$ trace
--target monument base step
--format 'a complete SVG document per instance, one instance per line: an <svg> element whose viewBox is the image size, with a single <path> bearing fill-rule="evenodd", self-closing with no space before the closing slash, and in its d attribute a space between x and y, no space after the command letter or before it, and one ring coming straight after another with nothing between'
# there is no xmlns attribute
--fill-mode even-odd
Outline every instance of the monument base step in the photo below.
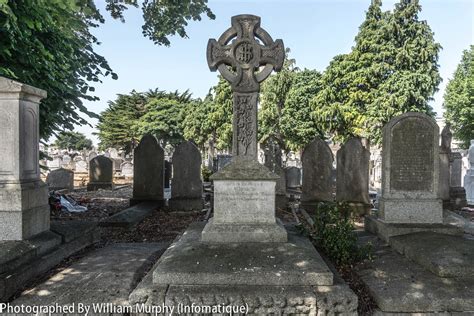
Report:
<svg viewBox="0 0 474 316"><path fill-rule="evenodd" d="M214 244L202 243L199 238L205 223L193 223L179 240L175 241L162 256L129 297L129 304L144 304L148 306L157 306L161 305L188 308L193 305L201 307L206 306L212 307L227 306L249 308L244 312L236 312L232 314L309 314L313 315L328 314L357 315L358 298L349 287L328 266L306 238L290 233L288 243L244 243Z"/></svg>
<svg viewBox="0 0 474 316"><path fill-rule="evenodd" d="M288 243L266 243L262 242L248 243L207 243L201 241L201 233L204 227L205 222L191 224L187 230L179 240L172 244L159 260L157 265L153 272L153 280L155 284L192 285L271 285L278 286L333 285L333 274L308 239L290 233Z"/></svg>
<svg viewBox="0 0 474 316"><path fill-rule="evenodd" d="M202 198L172 198L168 201L168 205L169 209L174 210L188 211L199 210L199 211L203 209L204 204Z"/></svg>
<svg viewBox="0 0 474 316"><path fill-rule="evenodd" d="M278 243L283 243L288 240L287 233L284 227L280 223L266 224L214 224L212 218L202 231L202 239L204 242L215 243L233 243L237 242L248 243L256 242L271 243L273 242Z"/></svg>
<svg viewBox="0 0 474 316"><path fill-rule="evenodd" d="M403 235L420 232L433 232L442 234L459 236L463 234L463 231L458 227L452 225L444 224L404 224L387 223L380 219L374 216L365 216L365 230L372 233L377 235L386 242L389 242L390 238L396 236Z"/></svg>

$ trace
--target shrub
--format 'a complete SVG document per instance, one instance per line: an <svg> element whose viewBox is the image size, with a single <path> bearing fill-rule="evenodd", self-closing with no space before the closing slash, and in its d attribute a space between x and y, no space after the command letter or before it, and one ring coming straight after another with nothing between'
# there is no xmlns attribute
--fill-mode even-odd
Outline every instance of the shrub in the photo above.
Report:
<svg viewBox="0 0 474 316"><path fill-rule="evenodd" d="M357 242L357 238L354 231L353 220L351 217L351 208L345 203L321 203L317 205L314 223L315 232L311 235L317 246L321 248L324 253L339 266L344 266L349 265L366 258L370 258L371 246L358 247Z"/></svg>
<svg viewBox="0 0 474 316"><path fill-rule="evenodd" d="M208 178L212 175L212 171L208 168L204 166L201 169L202 178L204 182L209 182L210 179Z"/></svg>

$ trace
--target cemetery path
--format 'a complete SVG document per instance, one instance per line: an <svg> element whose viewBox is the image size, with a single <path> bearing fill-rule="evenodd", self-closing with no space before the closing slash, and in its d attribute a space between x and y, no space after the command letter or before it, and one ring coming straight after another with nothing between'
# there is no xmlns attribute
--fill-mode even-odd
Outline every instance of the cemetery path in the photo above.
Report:
<svg viewBox="0 0 474 316"><path fill-rule="evenodd" d="M111 303L119 305L127 304L129 294L168 246L169 242L161 242L157 243L124 243L112 244L103 248L96 249L77 261L53 275L40 284L23 292L21 296L12 302L13 305L51 305L56 304L65 305L80 302L85 304L102 303Z"/></svg>

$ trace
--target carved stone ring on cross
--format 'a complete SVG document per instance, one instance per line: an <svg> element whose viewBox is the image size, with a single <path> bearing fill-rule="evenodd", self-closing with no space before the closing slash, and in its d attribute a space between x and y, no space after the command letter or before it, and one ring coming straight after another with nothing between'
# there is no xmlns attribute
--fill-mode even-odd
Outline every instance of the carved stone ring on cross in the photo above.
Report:
<svg viewBox="0 0 474 316"><path fill-rule="evenodd" d="M210 70L215 72L217 68L224 78L229 81L232 87L234 92L258 92L260 84L265 79L271 74L272 70L279 71L283 65L285 54L283 41L279 39L274 41L268 33L260 27L260 17L252 15L240 15L232 17L231 23L233 25L219 37L218 41L210 38L207 48L207 59ZM264 68L259 72L260 67Z"/></svg>

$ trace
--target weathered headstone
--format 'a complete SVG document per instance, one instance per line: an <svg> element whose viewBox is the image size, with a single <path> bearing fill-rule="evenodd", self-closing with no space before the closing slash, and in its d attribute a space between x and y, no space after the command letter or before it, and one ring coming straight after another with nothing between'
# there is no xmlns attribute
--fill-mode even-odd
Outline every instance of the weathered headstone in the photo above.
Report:
<svg viewBox="0 0 474 316"><path fill-rule="evenodd" d="M110 158L115 159L120 158L120 156L117 149L115 148L110 148L108 152L109 152Z"/></svg>
<svg viewBox="0 0 474 316"><path fill-rule="evenodd" d="M272 172L276 174L279 178L276 182L275 192L276 194L276 207L283 209L287 207L288 199L286 195L286 183L285 172L282 166L282 152L281 147L277 139L273 137L269 137L263 144L264 158L264 165Z"/></svg>
<svg viewBox="0 0 474 316"><path fill-rule="evenodd" d="M46 181L49 187L49 190L59 190L66 189L72 191L74 188L74 172L70 170L62 168L56 170L54 170L49 173L46 179Z"/></svg>
<svg viewBox="0 0 474 316"><path fill-rule="evenodd" d="M216 172L220 170L231 163L232 159L232 155L217 155L217 165L216 163L217 168Z"/></svg>
<svg viewBox="0 0 474 316"><path fill-rule="evenodd" d="M387 223L443 223L442 205L438 195L439 177L439 127L432 118L424 114L410 112L394 118L383 128L383 154L382 196L380 200L380 218Z"/></svg>
<svg viewBox="0 0 474 316"><path fill-rule="evenodd" d="M46 97L46 92L41 90L0 76L0 138L2 142L0 150L0 240L23 240L50 229L50 213L48 201L48 186L40 179L39 156L39 106L40 100Z"/></svg>
<svg viewBox="0 0 474 316"><path fill-rule="evenodd" d="M166 189L170 188L170 183L172 176L172 164L170 161L166 160L165 161L164 186Z"/></svg>
<svg viewBox="0 0 474 316"><path fill-rule="evenodd" d="M75 173L87 173L88 171L88 164L85 160L81 160L77 162L76 163Z"/></svg>
<svg viewBox="0 0 474 316"><path fill-rule="evenodd" d="M319 202L334 201L333 194L333 164L334 160L332 152L327 143L317 136L313 141L306 146L302 154L303 175L302 176L302 188L301 203L303 207L312 207Z"/></svg>
<svg viewBox="0 0 474 316"><path fill-rule="evenodd" d="M466 173L464 177L464 187L466 191L466 192L467 203L470 205L474 205L474 140L471 140L471 144L468 153L468 162L469 162L468 166L469 168Z"/></svg>
<svg viewBox="0 0 474 316"><path fill-rule="evenodd" d="M151 135L144 135L138 146L134 150L134 160L133 165L134 169L133 188L133 197L130 201L131 205L147 201L155 201L162 204L164 200L164 152L155 137Z"/></svg>
<svg viewBox="0 0 474 316"><path fill-rule="evenodd" d="M213 39L209 40L207 50L207 61L211 71L219 70L220 74L230 83L233 93L233 131L232 162L210 177L214 182L214 218L205 226L201 237L203 241L220 243L233 242L285 242L287 238L286 230L275 222L275 182L279 177L257 162L257 107L260 83L268 77L273 70L279 71L282 67L285 55L283 42L279 40L274 41L269 34L260 27L260 18L252 15L240 15L232 17L232 25L217 41Z"/></svg>
<svg viewBox="0 0 474 316"><path fill-rule="evenodd" d="M47 165L50 170L55 170L61 168L62 162L62 158L60 157L53 157L53 159L52 160L48 160Z"/></svg>
<svg viewBox="0 0 474 316"><path fill-rule="evenodd" d="M110 158L100 155L92 159L89 163L89 182L87 185L87 191L95 191L99 189L111 190L114 188L113 179L113 173L114 175L113 166L113 162Z"/></svg>
<svg viewBox="0 0 474 316"><path fill-rule="evenodd" d="M97 154L95 151L93 151L89 153L88 156L88 160L89 162L98 155Z"/></svg>
<svg viewBox="0 0 474 316"><path fill-rule="evenodd" d="M191 141L185 141L178 145L174 151L172 160L173 164L173 174L171 190L171 198L169 202L169 208L177 210L202 210L203 206L202 194L201 165L202 158L198 149Z"/></svg>
<svg viewBox="0 0 474 316"><path fill-rule="evenodd" d="M462 157L461 153L457 152L452 152L450 155L450 208L453 210L459 210L467 205L466 192L462 184Z"/></svg>
<svg viewBox="0 0 474 316"><path fill-rule="evenodd" d="M121 166L124 161L120 158L110 158L113 160L114 164L114 171L116 172L120 172L121 170Z"/></svg>
<svg viewBox="0 0 474 316"><path fill-rule="evenodd" d="M132 163L127 161L126 161L121 164L121 175L127 177L133 177L133 172L134 168Z"/></svg>
<svg viewBox="0 0 474 316"><path fill-rule="evenodd" d="M353 137L349 139L337 152L337 163L336 170L337 174L336 183L336 200L350 203L353 210L359 214L363 214L370 210L369 189L369 167L370 153L369 149L363 146L360 138Z"/></svg>
<svg viewBox="0 0 474 316"><path fill-rule="evenodd" d="M449 124L446 124L441 133L441 144L439 150L439 196L443 201L444 206L448 207L450 202L450 163L451 145L452 135Z"/></svg>
<svg viewBox="0 0 474 316"><path fill-rule="evenodd" d="M286 184L288 189L296 189L301 187L302 180L302 176L301 169L297 167L293 166L289 167L288 166L285 170Z"/></svg>

